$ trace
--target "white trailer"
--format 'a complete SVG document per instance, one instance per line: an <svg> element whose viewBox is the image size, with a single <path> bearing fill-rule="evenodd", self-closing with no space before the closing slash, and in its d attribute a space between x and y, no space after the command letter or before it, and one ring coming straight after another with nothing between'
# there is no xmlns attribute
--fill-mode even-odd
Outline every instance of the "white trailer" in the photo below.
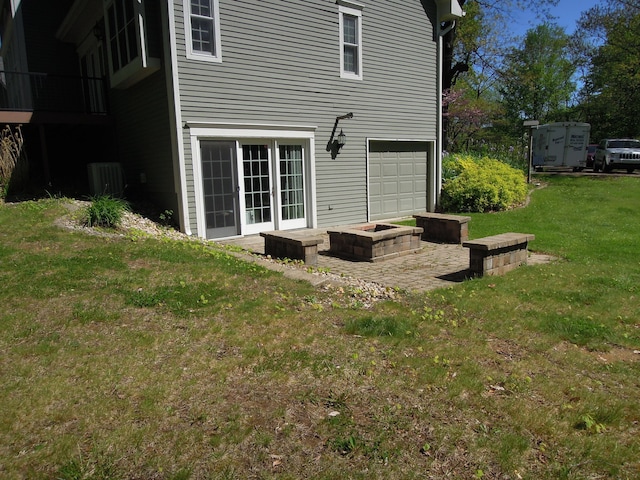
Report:
<svg viewBox="0 0 640 480"><path fill-rule="evenodd" d="M590 135L590 124L573 122L557 122L538 126L531 131L533 136L532 147L532 165L537 170L541 170L545 167L556 167L571 168L575 171L579 171L585 168L586 164L587 149Z"/></svg>

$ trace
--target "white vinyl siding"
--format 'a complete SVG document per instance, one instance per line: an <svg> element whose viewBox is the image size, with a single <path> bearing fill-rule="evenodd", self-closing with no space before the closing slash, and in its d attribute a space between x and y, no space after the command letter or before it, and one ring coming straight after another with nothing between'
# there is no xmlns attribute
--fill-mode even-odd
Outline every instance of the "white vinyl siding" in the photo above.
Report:
<svg viewBox="0 0 640 480"><path fill-rule="evenodd" d="M197 60L216 62L221 62L221 43L218 0L184 0L185 19L187 23L185 30L187 45L187 58Z"/></svg>

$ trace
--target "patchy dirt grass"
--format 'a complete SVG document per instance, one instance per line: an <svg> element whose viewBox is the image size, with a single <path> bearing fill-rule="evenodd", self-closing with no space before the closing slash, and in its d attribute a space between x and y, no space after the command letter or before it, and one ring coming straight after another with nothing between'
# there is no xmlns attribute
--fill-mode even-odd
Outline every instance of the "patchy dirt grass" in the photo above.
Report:
<svg viewBox="0 0 640 480"><path fill-rule="evenodd" d="M345 287L319 289L235 258L223 249L201 243L134 236L91 236L81 231L62 230L53 223L65 210L57 202L41 206L0 207L1 302L0 325L0 406L0 476L6 478L115 479L255 479L568 478L635 478L639 471L638 354L620 345L597 352L527 327L497 329L480 315L463 311L437 293L423 296L397 295L393 301L355 302L357 293Z"/></svg>

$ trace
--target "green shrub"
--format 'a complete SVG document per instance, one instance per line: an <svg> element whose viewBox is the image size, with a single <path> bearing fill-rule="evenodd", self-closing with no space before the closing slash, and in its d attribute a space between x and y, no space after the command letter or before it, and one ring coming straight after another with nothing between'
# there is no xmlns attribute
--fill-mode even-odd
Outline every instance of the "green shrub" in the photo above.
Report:
<svg viewBox="0 0 640 480"><path fill-rule="evenodd" d="M497 160L486 157L476 158L470 155L453 155L446 158L443 162L443 173L444 181L441 197L441 207L443 211L460 212L481 212L506 210L524 202L527 192L526 179L523 172Z"/></svg>
<svg viewBox="0 0 640 480"><path fill-rule="evenodd" d="M128 203L121 199L112 197L107 195L92 198L91 204L87 209L86 222L88 226L93 227L98 226L108 228L115 228L119 225L125 212L129 209Z"/></svg>

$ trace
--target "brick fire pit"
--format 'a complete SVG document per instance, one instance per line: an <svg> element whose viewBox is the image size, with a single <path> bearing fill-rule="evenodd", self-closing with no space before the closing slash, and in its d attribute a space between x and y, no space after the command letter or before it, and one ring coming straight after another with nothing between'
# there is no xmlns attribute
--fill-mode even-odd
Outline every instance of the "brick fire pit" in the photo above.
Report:
<svg viewBox="0 0 640 480"><path fill-rule="evenodd" d="M423 229L419 227L413 227L381 223L349 226L327 231L330 239L330 245L329 252L334 255L356 260L376 262L418 251L420 247L420 239Z"/></svg>

